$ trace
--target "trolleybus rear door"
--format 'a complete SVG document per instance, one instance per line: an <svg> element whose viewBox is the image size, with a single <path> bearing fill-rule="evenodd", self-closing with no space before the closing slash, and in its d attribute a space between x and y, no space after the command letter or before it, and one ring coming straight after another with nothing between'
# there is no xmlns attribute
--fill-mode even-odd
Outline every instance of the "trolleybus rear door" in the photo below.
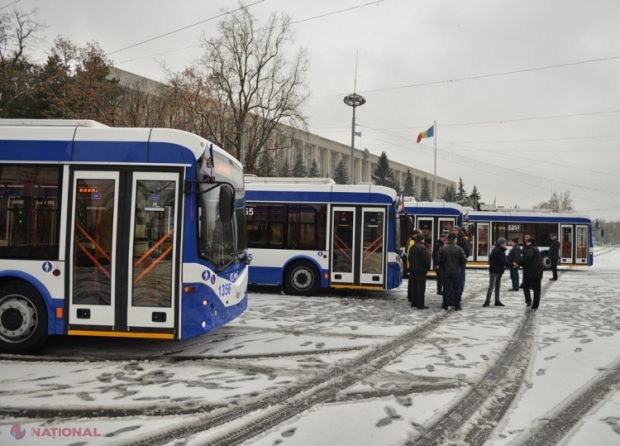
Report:
<svg viewBox="0 0 620 446"><path fill-rule="evenodd" d="M573 225L561 225L561 263L573 264Z"/></svg>
<svg viewBox="0 0 620 446"><path fill-rule="evenodd" d="M577 225L575 228L576 234L575 236L576 244L575 263L588 265L589 249L588 226L584 225Z"/></svg>

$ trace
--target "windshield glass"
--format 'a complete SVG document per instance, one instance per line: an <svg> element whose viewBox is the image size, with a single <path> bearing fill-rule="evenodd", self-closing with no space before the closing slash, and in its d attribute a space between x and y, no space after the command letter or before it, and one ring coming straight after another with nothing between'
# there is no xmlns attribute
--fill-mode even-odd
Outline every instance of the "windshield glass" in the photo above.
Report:
<svg viewBox="0 0 620 446"><path fill-rule="evenodd" d="M198 194L199 236L199 252L201 257L210 262L217 268L222 270L227 266L245 261L247 244L246 239L246 230L244 210L245 194L242 169L222 154L214 152L214 183L199 182L199 190L208 192ZM235 210L229 223L224 223L221 218L219 204L221 188L226 186L217 182L229 183L235 190ZM200 173L198 180L202 180Z"/></svg>

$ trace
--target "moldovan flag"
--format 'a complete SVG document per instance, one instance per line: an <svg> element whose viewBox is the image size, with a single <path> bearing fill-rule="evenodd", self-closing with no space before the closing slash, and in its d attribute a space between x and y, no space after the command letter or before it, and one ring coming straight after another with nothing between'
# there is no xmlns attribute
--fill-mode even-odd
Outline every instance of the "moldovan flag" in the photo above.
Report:
<svg viewBox="0 0 620 446"><path fill-rule="evenodd" d="M417 138L417 143L420 143L421 140L425 138L429 138L434 136L434 125L427 130L420 133Z"/></svg>

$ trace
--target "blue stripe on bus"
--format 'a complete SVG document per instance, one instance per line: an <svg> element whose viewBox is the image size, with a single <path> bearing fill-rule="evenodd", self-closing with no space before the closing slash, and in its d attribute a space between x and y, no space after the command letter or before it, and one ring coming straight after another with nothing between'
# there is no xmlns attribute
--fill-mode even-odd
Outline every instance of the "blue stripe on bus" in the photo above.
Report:
<svg viewBox="0 0 620 446"><path fill-rule="evenodd" d="M286 191L280 190L276 191L246 190L246 201L251 202L290 203L298 204L307 203L329 203L333 205L357 203L364 204L380 204L389 205L393 204L393 200L391 196L376 192L323 192L301 191Z"/></svg>
<svg viewBox="0 0 620 446"><path fill-rule="evenodd" d="M0 140L0 152L3 161L22 161L85 162L126 163L150 163L173 164L185 164L194 165L197 161L192 151L185 147L176 144L155 142L151 143L143 141L56 141L26 140Z"/></svg>
<svg viewBox="0 0 620 446"><path fill-rule="evenodd" d="M509 223L513 222L532 223L540 223L559 224L563 223L570 224L582 224L591 225L591 220L585 217L569 216L545 216L544 214L540 215L518 216L493 215L491 213L488 215L480 215L470 216L466 223L481 222L492 222Z"/></svg>

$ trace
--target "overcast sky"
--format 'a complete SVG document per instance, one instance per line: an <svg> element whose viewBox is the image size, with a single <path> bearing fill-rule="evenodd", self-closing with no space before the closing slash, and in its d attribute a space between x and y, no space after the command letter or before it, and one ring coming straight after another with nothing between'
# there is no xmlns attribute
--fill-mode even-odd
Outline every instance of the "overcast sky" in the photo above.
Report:
<svg viewBox="0 0 620 446"><path fill-rule="evenodd" d="M379 155L384 150L390 159L433 173L435 143L437 148L437 175L457 181L461 177L468 192L476 185L484 202L527 208L549 199L552 193L570 191L576 210L593 218L620 220L620 149L620 26L620 2L616 0L519 0L276 0L248 0L252 13L262 22L272 11L284 11L293 16L297 45L307 48L310 61L309 85L313 95L306 108L310 132L350 145L352 109L343 103L343 96L353 92L357 60L357 90L368 102L356 110L357 128L362 134L355 145ZM51 46L56 35L66 37L79 47L96 40L119 68L163 81L162 63L177 72L200 57L199 37L216 35L217 15L238 7L237 0L17 0L0 0L0 6L25 10L39 8L38 17L47 24L42 50ZM416 136L437 121L436 137L416 143ZM125 48L185 27L181 31L129 48Z"/></svg>

